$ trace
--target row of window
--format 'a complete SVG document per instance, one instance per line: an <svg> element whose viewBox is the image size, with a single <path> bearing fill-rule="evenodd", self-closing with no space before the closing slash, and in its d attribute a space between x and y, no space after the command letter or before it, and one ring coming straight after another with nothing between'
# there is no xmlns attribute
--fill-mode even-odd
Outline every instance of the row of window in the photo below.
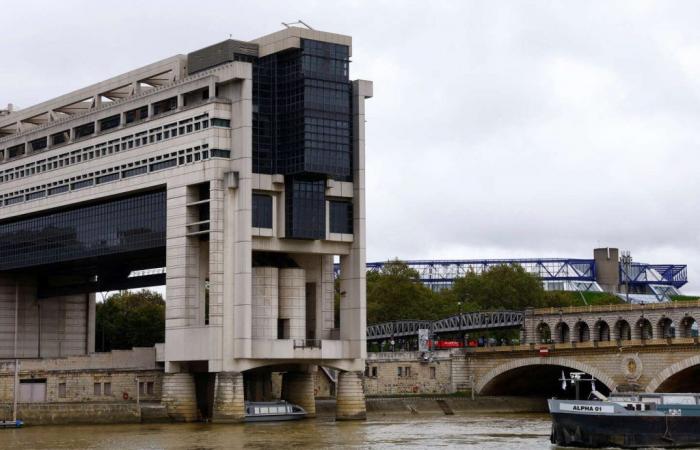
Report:
<svg viewBox="0 0 700 450"><path fill-rule="evenodd" d="M161 191L148 193L92 205L82 206L0 224L0 270L4 270L92 258L114 254L164 247L166 227L166 193Z"/></svg>
<svg viewBox="0 0 700 450"><path fill-rule="evenodd" d="M19 179L103 157L176 137L209 128L210 124L215 127L230 127L230 121L226 119L214 118L210 119L206 113L201 115L140 132L133 135L126 136L51 157L0 171L0 183Z"/></svg>
<svg viewBox="0 0 700 450"><path fill-rule="evenodd" d="M97 397L104 396L112 396L112 386L111 382L103 382L101 383L97 382L93 384L93 396ZM143 396L151 396L155 395L155 383L151 380L146 382L139 382L139 394ZM67 382L60 382L58 385L58 398L68 398Z"/></svg>
<svg viewBox="0 0 700 450"><path fill-rule="evenodd" d="M1 196L2 202L0 206L7 206L76 190L162 170L178 166L206 160L213 158L230 158L230 150L214 149L209 150L207 143L203 145L168 153L94 172L44 185L5 194Z"/></svg>

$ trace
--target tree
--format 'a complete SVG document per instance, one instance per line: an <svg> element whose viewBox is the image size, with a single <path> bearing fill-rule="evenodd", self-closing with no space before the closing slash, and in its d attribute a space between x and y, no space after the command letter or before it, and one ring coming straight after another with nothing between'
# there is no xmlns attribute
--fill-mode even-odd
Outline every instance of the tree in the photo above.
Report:
<svg viewBox="0 0 700 450"><path fill-rule="evenodd" d="M537 276L526 272L522 266L516 264L504 265L490 267L480 274L469 273L455 281L450 291L444 295L453 297L451 302L464 301L464 311L473 310L495 310L499 309L516 310L523 310L529 307L540 307L545 305L545 293L540 280Z"/></svg>
<svg viewBox="0 0 700 450"><path fill-rule="evenodd" d="M437 319L440 315L440 304L436 300L436 295L427 287L421 283L418 272L399 260L387 261L380 272L367 272L367 323L375 323L392 320L407 319Z"/></svg>
<svg viewBox="0 0 700 450"><path fill-rule="evenodd" d="M103 302L96 304L96 343L97 351L105 352L117 349L130 349L134 347L149 347L160 342L164 342L165 322L165 302L159 293L145 289L137 292L124 291L111 295Z"/></svg>

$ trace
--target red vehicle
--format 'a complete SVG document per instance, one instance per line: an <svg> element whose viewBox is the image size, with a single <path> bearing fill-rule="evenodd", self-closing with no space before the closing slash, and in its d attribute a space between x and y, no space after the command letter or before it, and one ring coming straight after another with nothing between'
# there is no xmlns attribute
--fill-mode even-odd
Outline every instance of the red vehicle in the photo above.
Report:
<svg viewBox="0 0 700 450"><path fill-rule="evenodd" d="M460 348L464 346L462 342L457 340L438 340L436 341L430 341L429 344L430 348L432 348L433 343L435 349L443 349Z"/></svg>

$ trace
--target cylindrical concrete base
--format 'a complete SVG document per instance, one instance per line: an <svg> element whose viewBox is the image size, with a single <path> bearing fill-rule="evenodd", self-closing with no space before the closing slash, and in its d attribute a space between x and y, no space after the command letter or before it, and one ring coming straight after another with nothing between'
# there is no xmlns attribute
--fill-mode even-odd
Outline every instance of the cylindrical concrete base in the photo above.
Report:
<svg viewBox="0 0 700 450"><path fill-rule="evenodd" d="M244 390L243 375L237 372L218 372L216 376L212 422L217 423L230 423L243 422L245 418Z"/></svg>
<svg viewBox="0 0 700 450"><path fill-rule="evenodd" d="M366 420L366 406L361 372L341 372L338 377L336 412L336 420Z"/></svg>
<svg viewBox="0 0 700 450"><path fill-rule="evenodd" d="M164 374L162 389L162 398L161 402L165 405L169 416L173 421L180 422L191 422L197 420L197 407L194 378L191 374L187 373Z"/></svg>
<svg viewBox="0 0 700 450"><path fill-rule="evenodd" d="M283 399L300 406L305 409L307 413L307 417L315 417L316 413L315 402L315 381L313 373L299 372L288 372L283 375L283 386L282 393Z"/></svg>

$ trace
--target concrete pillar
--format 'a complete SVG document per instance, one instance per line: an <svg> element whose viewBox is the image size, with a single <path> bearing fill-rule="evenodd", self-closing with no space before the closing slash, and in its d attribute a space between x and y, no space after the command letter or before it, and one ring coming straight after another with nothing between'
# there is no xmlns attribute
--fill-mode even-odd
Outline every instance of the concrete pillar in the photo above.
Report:
<svg viewBox="0 0 700 450"><path fill-rule="evenodd" d="M336 412L336 420L366 420L366 406L361 372L341 372L338 377Z"/></svg>
<svg viewBox="0 0 700 450"><path fill-rule="evenodd" d="M309 417L315 417L316 413L315 404L315 372L286 372L283 376L282 398L292 403L299 405L307 411Z"/></svg>
<svg viewBox="0 0 700 450"><path fill-rule="evenodd" d="M594 250L595 270L595 276L598 283L605 291L614 293L619 291L620 276L619 261L619 252L617 248L599 248Z"/></svg>
<svg viewBox="0 0 700 450"><path fill-rule="evenodd" d="M213 413L212 421L216 423L232 423L243 422L245 418L244 387L243 375L237 372L218 372L216 376Z"/></svg>
<svg viewBox="0 0 700 450"><path fill-rule="evenodd" d="M306 298L305 291L306 279L305 270L297 268L287 268L279 270L279 318L288 320L288 330L285 329L285 337L289 339L305 339L306 335L306 310L305 312Z"/></svg>
<svg viewBox="0 0 700 450"><path fill-rule="evenodd" d="M279 272L277 268L273 267L255 267L253 270L253 288L252 335L254 339L277 339L277 326L279 310L279 296L278 292L279 280Z"/></svg>
<svg viewBox="0 0 700 450"><path fill-rule="evenodd" d="M161 403L166 406L169 417L176 422L191 422L197 420L197 407L194 378L190 373L177 373L167 374L163 375L162 396Z"/></svg>

